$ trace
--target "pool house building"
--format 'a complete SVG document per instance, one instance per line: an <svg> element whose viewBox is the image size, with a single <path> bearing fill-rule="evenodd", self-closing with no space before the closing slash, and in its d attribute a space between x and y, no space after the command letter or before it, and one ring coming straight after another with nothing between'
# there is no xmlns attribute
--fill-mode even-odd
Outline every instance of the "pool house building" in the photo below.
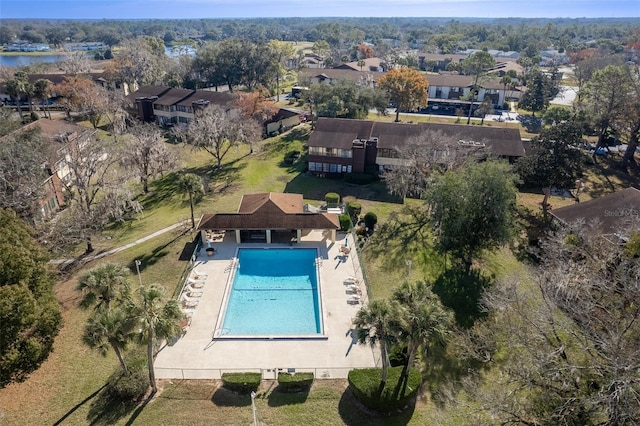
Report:
<svg viewBox="0 0 640 426"><path fill-rule="evenodd" d="M291 243L300 241L304 232L314 230L322 230L329 231L331 243L336 241L336 232L339 228L338 214L305 211L302 194L278 193L244 194L237 212L230 213L205 214L201 217L198 227L202 234L202 242L212 241L225 232L235 232L235 239L237 244L254 242L267 243Z"/></svg>

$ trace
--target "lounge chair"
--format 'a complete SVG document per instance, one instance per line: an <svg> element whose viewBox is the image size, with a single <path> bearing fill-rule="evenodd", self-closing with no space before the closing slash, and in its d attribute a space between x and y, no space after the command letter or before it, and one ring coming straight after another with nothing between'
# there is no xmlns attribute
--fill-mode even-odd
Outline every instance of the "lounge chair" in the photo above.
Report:
<svg viewBox="0 0 640 426"><path fill-rule="evenodd" d="M343 283L346 285L355 285L359 284L359 280L356 278L352 276L348 276L344 281Z"/></svg>
<svg viewBox="0 0 640 426"><path fill-rule="evenodd" d="M200 295L203 291L202 288L198 287L195 287L191 285L187 285L184 290L187 292L194 293L200 293Z"/></svg>
<svg viewBox="0 0 640 426"><path fill-rule="evenodd" d="M191 271L193 272L192 273L191 277L196 280L206 280L209 274L203 273L195 269Z"/></svg>
<svg viewBox="0 0 640 426"><path fill-rule="evenodd" d="M197 304L198 304L198 300L188 300L183 298L182 305L186 308L196 308Z"/></svg>
<svg viewBox="0 0 640 426"><path fill-rule="evenodd" d="M348 304L353 304L351 305L359 304L360 302L360 297L359 297L356 295L353 296L348 298L347 301Z"/></svg>
<svg viewBox="0 0 640 426"><path fill-rule="evenodd" d="M203 292L201 291L187 291L186 294L187 297L192 298L199 298L202 296Z"/></svg>
<svg viewBox="0 0 640 426"><path fill-rule="evenodd" d="M187 280L188 283L196 288L200 288L204 286L205 281L203 280L197 280L190 277Z"/></svg>
<svg viewBox="0 0 640 426"><path fill-rule="evenodd" d="M189 281L189 286L195 288L200 288L204 287L204 281L195 281L193 282Z"/></svg>
<svg viewBox="0 0 640 426"><path fill-rule="evenodd" d="M349 294L357 294L357 295L361 294L361 290L357 285L353 284L350 284L346 285L346 293Z"/></svg>

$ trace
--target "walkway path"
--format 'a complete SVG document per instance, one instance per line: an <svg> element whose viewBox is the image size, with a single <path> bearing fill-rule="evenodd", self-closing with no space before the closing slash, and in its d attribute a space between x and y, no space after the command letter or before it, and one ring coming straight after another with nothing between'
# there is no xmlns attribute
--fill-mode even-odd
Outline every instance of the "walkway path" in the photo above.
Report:
<svg viewBox="0 0 640 426"><path fill-rule="evenodd" d="M171 231L187 224L191 220L187 218L187 220L179 222L136 240L130 243L95 255L83 257L83 261L93 261L122 251L130 248L154 238L158 236ZM48 263L65 266L78 260L73 258L71 259L54 259Z"/></svg>

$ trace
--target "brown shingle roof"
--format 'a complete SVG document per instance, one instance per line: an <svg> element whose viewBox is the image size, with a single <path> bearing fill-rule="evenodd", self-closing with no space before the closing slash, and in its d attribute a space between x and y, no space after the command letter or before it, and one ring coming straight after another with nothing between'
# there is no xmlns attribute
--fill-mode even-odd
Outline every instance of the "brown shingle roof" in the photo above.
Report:
<svg viewBox="0 0 640 426"><path fill-rule="evenodd" d="M363 81L368 81L369 78L373 78L373 81L376 81L386 73L382 72L378 72L368 71L363 67L363 71L357 70L357 71L350 69L302 69L298 71L298 82L308 79L314 78L320 75L324 75L327 78L334 80L346 80L358 82Z"/></svg>
<svg viewBox="0 0 640 426"><path fill-rule="evenodd" d="M377 122L362 120L319 118L316 127L309 140L308 145L312 146L351 149L353 139L369 139L373 137L378 137L377 148L392 148L403 145L408 138L419 135L426 131L435 131L452 136L467 142L481 142L486 144L495 156L520 157L526 154L517 128L510 128L432 123L409 124L401 123Z"/></svg>
<svg viewBox="0 0 640 426"><path fill-rule="evenodd" d="M582 219L587 225L594 224L599 231L605 234L609 234L624 230L629 221L637 221L640 217L640 190L630 187L620 191L606 195L595 199L556 209L550 211L552 215L567 225Z"/></svg>
<svg viewBox="0 0 640 426"><path fill-rule="evenodd" d="M164 93L153 103L156 104L170 106L175 104L179 102L185 98L191 95L193 91L191 90L176 88L171 88Z"/></svg>
<svg viewBox="0 0 640 426"><path fill-rule="evenodd" d="M191 106L195 102L203 101L223 107L225 107L232 103L234 98L232 94L228 92L222 92L206 91L201 90L197 91L194 91L188 96L177 102L177 105Z"/></svg>
<svg viewBox="0 0 640 426"><path fill-rule="evenodd" d="M245 194L242 199L237 213L250 214L256 213L259 210L273 210L274 208L284 213L290 214L303 212L303 198L301 194L271 193L258 193L254 194Z"/></svg>
<svg viewBox="0 0 640 426"><path fill-rule="evenodd" d="M167 86L149 85L140 87L137 91L133 92L126 96L126 100L133 101L138 98L146 98L158 96L158 97L167 92L171 88Z"/></svg>
<svg viewBox="0 0 640 426"><path fill-rule="evenodd" d="M337 215L325 213L307 213L303 211L303 198L301 194L266 193L244 194L237 213L230 213L208 214L203 216L198 229L223 229L227 230L236 229L242 230L263 229L339 229L339 223Z"/></svg>

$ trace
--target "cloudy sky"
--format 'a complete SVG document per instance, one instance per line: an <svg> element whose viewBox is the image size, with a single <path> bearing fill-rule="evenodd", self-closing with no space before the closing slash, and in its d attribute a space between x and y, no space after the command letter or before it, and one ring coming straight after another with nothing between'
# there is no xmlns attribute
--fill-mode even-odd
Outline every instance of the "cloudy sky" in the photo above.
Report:
<svg viewBox="0 0 640 426"><path fill-rule="evenodd" d="M336 16L355 17L359 16L370 17L550 17L640 17L640 0L538 0L532 1L512 0L301 0L22 0L0 0L0 18L104 19L189 18L295 17Z"/></svg>

